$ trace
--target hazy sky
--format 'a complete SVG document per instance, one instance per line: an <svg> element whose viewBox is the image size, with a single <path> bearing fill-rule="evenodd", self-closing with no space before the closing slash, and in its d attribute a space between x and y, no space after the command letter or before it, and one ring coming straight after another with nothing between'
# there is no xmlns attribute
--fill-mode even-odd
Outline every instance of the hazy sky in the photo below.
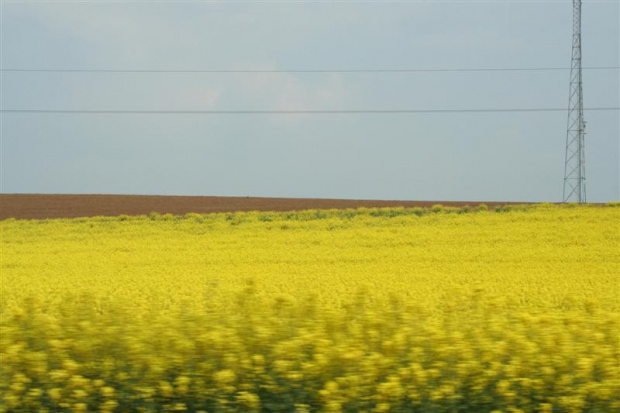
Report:
<svg viewBox="0 0 620 413"><path fill-rule="evenodd" d="M2 193L79 193L168 194L434 200L561 201L566 133L566 112L521 113L266 115L172 115L2 114ZM333 2L274 2L2 1L2 69L169 69L174 70L225 69L428 69L569 67L571 57L572 1L495 1ZM2 102L4 109L212 110L560 108L567 107L569 71L511 72L304 74L2 73ZM587 130L586 152L588 201L604 201L620 199L620 114L613 112L586 112ZM620 66L620 12L619 1L583 1L583 67ZM585 70L584 91L586 107L620 106L620 70Z"/></svg>

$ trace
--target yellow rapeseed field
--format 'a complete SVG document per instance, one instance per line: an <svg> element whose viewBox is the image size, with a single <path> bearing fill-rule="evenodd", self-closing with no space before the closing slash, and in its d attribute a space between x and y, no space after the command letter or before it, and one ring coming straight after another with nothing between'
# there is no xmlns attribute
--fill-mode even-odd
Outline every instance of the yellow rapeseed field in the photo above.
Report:
<svg viewBox="0 0 620 413"><path fill-rule="evenodd" d="M1 222L0 322L0 412L125 412L130 411L279 412L620 412L620 207L538 205L487 210L483 208L316 210L299 212L128 216L62 220L5 220Z"/></svg>

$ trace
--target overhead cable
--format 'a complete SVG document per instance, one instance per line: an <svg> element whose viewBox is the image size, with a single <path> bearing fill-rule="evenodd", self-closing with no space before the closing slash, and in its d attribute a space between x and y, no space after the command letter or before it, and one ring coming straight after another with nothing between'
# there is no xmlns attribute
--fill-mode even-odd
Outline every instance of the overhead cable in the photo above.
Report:
<svg viewBox="0 0 620 413"><path fill-rule="evenodd" d="M326 110L82 110L42 109L1 109L0 113L13 114L79 114L102 115L130 114L133 115L190 115L194 114L215 115L287 115L306 114L310 115L329 114L421 114L444 113L494 113L527 112L566 112L567 108L504 108L494 109L388 109L384 110L380 109ZM619 111L620 107L591 107L583 110L592 111Z"/></svg>
<svg viewBox="0 0 620 413"><path fill-rule="evenodd" d="M445 68L425 69L421 68L383 69L292 69L237 69L230 70L190 69L186 70L182 69L177 70L155 69L36 69L18 68L0 69L0 72L9 73L113 73L121 73L182 74L216 73L227 74L254 74L301 73L434 73L469 72L512 72L527 71L531 72L536 71L569 71L570 67L526 67L524 68ZM582 69L584 70L619 70L620 66L601 66L597 67L588 67Z"/></svg>

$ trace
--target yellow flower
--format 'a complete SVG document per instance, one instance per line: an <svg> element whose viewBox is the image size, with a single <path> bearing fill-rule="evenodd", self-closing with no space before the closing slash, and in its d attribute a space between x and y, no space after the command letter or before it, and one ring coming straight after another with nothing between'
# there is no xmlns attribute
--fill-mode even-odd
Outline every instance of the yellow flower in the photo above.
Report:
<svg viewBox="0 0 620 413"><path fill-rule="evenodd" d="M113 397L115 392L114 388L109 386L104 386L106 387L101 388L101 393L104 397L109 398Z"/></svg>
<svg viewBox="0 0 620 413"><path fill-rule="evenodd" d="M237 393L236 399L239 404L240 408L244 411L256 411L260 410L260 400L258 396L252 393L246 391Z"/></svg>
<svg viewBox="0 0 620 413"><path fill-rule="evenodd" d="M447 207L436 209L381 208L242 213L79 218L64 220L0 220L2 262L0 324L2 363L0 412L41 410L43 400L49 410L114 412L157 406L170 411L210 405L214 411L259 411L264 407L288 411L397 410L402 407L420 410L450 410L458 399L511 413L526 410L577 412L588 408L599 411L620 411L616 396L620 374L617 364L617 344L620 339L620 297L612 286L617 284L620 207L531 205L480 211Z"/></svg>

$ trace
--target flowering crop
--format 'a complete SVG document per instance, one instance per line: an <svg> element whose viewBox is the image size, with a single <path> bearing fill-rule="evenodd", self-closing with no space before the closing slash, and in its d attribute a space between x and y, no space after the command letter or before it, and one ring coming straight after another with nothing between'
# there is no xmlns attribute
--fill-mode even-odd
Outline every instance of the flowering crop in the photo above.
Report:
<svg viewBox="0 0 620 413"><path fill-rule="evenodd" d="M0 298L0 412L61 411L168 411L253 412L263 411L440 412L494 411L513 412L620 412L620 299L618 277L620 266L620 208L541 205L494 210L464 208L323 210L277 213L194 214L104 217L63 220L2 220Z"/></svg>

